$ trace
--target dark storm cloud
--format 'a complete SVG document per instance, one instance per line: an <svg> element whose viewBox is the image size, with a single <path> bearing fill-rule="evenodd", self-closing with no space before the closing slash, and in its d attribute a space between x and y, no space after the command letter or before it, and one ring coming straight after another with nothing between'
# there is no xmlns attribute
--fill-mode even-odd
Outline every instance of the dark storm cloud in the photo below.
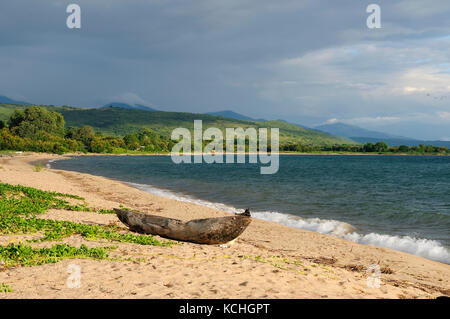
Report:
<svg viewBox="0 0 450 319"><path fill-rule="evenodd" d="M439 125L450 126L447 118L438 116L449 111L449 105L424 98L425 93L444 94L450 91L449 73L450 23L449 19L450 5L447 0L424 1L420 0L396 1L376 1L382 8L382 29L370 30L366 27L368 1L234 0L133 1L101 0L41 1L7 0L0 3L0 94L23 97L32 102L59 105L94 106L117 100L150 104L162 110L202 112L224 109L231 109L256 117L283 118L311 125L334 119L343 121L385 125L401 121L407 133L409 122L412 126L421 118L410 115L422 113L431 118L435 116ZM78 3L82 10L82 29L72 31L66 27L66 8L69 3Z"/></svg>

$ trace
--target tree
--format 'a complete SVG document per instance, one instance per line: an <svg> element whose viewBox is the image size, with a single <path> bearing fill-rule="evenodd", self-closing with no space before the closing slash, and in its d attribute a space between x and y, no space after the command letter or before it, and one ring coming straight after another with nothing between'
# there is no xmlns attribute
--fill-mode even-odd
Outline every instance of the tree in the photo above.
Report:
<svg viewBox="0 0 450 319"><path fill-rule="evenodd" d="M84 143L84 145L90 145L91 141L96 137L94 129L90 126L86 126L88 125L82 127L73 133L72 138L73 138Z"/></svg>
<svg viewBox="0 0 450 319"><path fill-rule="evenodd" d="M139 138L137 135L138 134L130 134L124 137L124 141L128 149L133 150L135 150L139 148L140 147L140 143Z"/></svg>
<svg viewBox="0 0 450 319"><path fill-rule="evenodd" d="M91 140L90 144L89 149L90 152L99 153L111 153L112 149L111 145L110 144L107 140L100 138L97 137L97 138Z"/></svg>
<svg viewBox="0 0 450 319"><path fill-rule="evenodd" d="M398 149L400 151L398 152L405 153L409 152L410 148L406 145L400 145Z"/></svg>
<svg viewBox="0 0 450 319"><path fill-rule="evenodd" d="M374 152L375 150L375 145L372 143L368 143L363 145L363 150L366 152Z"/></svg>
<svg viewBox="0 0 450 319"><path fill-rule="evenodd" d="M65 138L74 139L74 136L78 130L78 128L76 127L71 126L67 128L66 127L65 134Z"/></svg>
<svg viewBox="0 0 450 319"><path fill-rule="evenodd" d="M64 137L64 128L65 122L62 115L56 112L49 111L43 107L32 106L22 110L19 109L14 111L9 120L9 126L12 132L22 137L27 137L33 139L37 139L43 132L60 137Z"/></svg>
<svg viewBox="0 0 450 319"><path fill-rule="evenodd" d="M384 142L377 142L374 147L377 152L386 152L389 148L389 146Z"/></svg>

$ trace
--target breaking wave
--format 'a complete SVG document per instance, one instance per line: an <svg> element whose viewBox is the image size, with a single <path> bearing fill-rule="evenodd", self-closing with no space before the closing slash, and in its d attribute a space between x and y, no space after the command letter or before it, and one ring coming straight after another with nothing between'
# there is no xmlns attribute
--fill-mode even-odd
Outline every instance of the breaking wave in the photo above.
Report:
<svg viewBox="0 0 450 319"><path fill-rule="evenodd" d="M373 233L362 235L355 232L344 235L343 238L349 240L360 243L388 248L420 256L426 258L450 264L450 251L440 244L438 241L407 236L395 236Z"/></svg>
<svg viewBox="0 0 450 319"><path fill-rule="evenodd" d="M261 211L252 211L252 216L259 219L278 223L287 226L331 235L362 244L372 245L387 248L404 252L445 263L450 264L450 251L438 241L407 236L396 236L376 233L362 234L356 232L356 228L347 223L335 220L315 218L302 218L294 215L277 212ZM125 183L131 186L156 195L180 201L193 203L231 213L243 212L231 206L220 203L214 203L209 201L198 199L188 195L177 193L145 184L129 183Z"/></svg>

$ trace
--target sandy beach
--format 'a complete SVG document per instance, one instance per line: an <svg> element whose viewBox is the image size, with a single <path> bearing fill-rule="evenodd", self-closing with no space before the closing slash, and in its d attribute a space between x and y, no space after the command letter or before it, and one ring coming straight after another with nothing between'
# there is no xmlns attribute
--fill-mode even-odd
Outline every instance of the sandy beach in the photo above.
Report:
<svg viewBox="0 0 450 319"><path fill-rule="evenodd" d="M7 283L15 291L8 293L0 293L0 298L433 298L444 295L450 295L450 265L445 264L402 252L356 243L330 236L254 219L246 231L231 244L226 246L183 243L169 247L145 246L134 244L113 243L119 247L111 252L111 257L129 257L135 259L128 261L74 259L38 266L8 269L0 273L0 283ZM62 156L43 154L22 154L0 157L0 182L23 185L45 190L73 194L84 197L89 206L98 209L109 209L124 206L147 213L185 220L199 218L225 216L229 214L206 207L156 196L134 188L117 181L91 175L45 168L37 172L30 163L62 158ZM39 217L90 224L116 224L122 226L124 231L128 231L115 215L61 210L51 210ZM81 288L67 288L68 267L72 263L81 267ZM83 244L89 247L110 246L111 242L86 240L79 236L72 236L61 241L76 246ZM379 288L369 286L367 268L372 265L379 265L381 271ZM38 235L9 235L0 237L0 245L31 238ZM44 247L54 243L33 243L37 247Z"/></svg>

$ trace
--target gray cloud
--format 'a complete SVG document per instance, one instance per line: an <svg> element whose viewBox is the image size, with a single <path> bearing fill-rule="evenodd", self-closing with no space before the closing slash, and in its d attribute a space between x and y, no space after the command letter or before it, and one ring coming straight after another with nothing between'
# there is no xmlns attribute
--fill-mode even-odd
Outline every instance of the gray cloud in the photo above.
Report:
<svg viewBox="0 0 450 319"><path fill-rule="evenodd" d="M382 29L370 30L365 26L367 1L259 0L178 0L174 1L64 0L7 0L0 3L0 94L21 96L35 103L83 106L101 105L120 97L149 102L161 110L201 112L230 109L256 117L281 118L309 125L322 123L331 118L344 120L378 118L400 118L400 122L366 121L364 125L406 135L417 135L416 126L423 125L422 136L438 138L450 135L450 124L439 115L450 111L449 100L433 98L450 94L450 6L447 0L376 1L382 8ZM77 2L82 8L82 30L69 30L65 25L66 5ZM413 115L419 113L438 122L439 128L430 125L430 121Z"/></svg>

